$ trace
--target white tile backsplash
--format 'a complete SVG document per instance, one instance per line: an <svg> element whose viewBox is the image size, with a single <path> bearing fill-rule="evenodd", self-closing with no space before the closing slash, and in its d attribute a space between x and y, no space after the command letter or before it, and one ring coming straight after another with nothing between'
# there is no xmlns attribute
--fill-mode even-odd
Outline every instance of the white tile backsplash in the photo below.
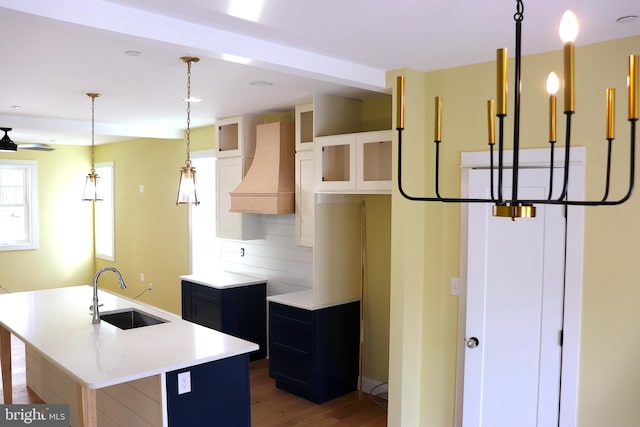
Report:
<svg viewBox="0 0 640 427"><path fill-rule="evenodd" d="M264 215L265 221L265 239L243 241L223 239L221 255L222 266L226 270L268 279L267 294L270 295L300 291L312 288L313 252L312 248L295 246L295 215ZM241 256L241 248L244 248L244 256Z"/></svg>

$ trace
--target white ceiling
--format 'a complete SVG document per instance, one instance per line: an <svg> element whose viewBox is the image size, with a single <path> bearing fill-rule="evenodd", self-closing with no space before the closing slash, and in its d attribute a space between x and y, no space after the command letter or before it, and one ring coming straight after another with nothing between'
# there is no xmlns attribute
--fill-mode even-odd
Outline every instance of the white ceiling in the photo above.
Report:
<svg viewBox="0 0 640 427"><path fill-rule="evenodd" d="M218 118L244 113L291 110L294 105L311 100L311 93L318 92L365 98L368 93L385 91L385 71L405 67L425 71L493 60L496 48L507 47L513 53L515 0L325 0L319 1L283 0L0 0L0 50L3 64L0 68L0 127L13 127L10 135L15 142L43 142L55 144L90 144L91 99L84 94L91 91L103 94L96 101L96 144L135 137L181 138L186 124L186 65L178 58L195 55L201 60L192 66L192 95L204 100L192 106L192 128L211 124ZM525 3L523 30L523 54L561 49L557 28L564 9L574 9L581 25L577 46L640 34L640 20L623 24L615 22L621 16L640 15L639 0L538 0ZM270 81L272 86L251 86L251 81ZM247 11L234 11L235 4L248 6ZM140 51L138 56L126 55L126 51Z"/></svg>

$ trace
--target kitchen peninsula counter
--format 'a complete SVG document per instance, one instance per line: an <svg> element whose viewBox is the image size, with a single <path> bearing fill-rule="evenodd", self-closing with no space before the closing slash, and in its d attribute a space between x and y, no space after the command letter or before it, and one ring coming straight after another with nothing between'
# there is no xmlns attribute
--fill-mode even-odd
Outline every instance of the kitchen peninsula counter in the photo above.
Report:
<svg viewBox="0 0 640 427"><path fill-rule="evenodd" d="M177 395L177 371L190 371L215 365L219 361L240 357L240 371L248 370L248 353L258 349L258 345L184 320L173 314L99 289L100 314L114 310L134 308L165 320L165 323L126 330L122 330L104 321L96 325L92 324L90 307L94 290L88 285L0 295L0 340L3 369L3 384L5 403L11 402L11 383L6 364L10 359L10 333L24 341L27 349L27 377L30 382L29 361L33 359L42 367L35 376L57 369L78 385L76 399L81 403L76 410L79 414L78 425L97 426L96 390L154 377L158 378L158 399L161 409L162 425L170 425L171 410L179 411L187 399L206 400L206 396L196 396L196 377L189 377L194 387L193 392ZM242 380L246 376L246 399L248 404L248 372L239 372L237 380ZM48 403L69 403L73 409L75 402L49 402L41 396ZM204 371L199 374L203 379L209 375Z"/></svg>

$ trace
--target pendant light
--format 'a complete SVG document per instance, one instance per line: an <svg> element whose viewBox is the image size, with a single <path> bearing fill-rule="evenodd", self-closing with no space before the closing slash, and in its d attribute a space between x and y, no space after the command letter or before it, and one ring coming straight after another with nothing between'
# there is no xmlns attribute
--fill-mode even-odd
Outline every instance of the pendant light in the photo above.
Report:
<svg viewBox="0 0 640 427"><path fill-rule="evenodd" d="M91 170L86 179L83 197L83 201L103 201L99 186L99 176L95 172L94 160L95 138L95 99L101 95L97 93L86 93L91 99Z"/></svg>
<svg viewBox="0 0 640 427"><path fill-rule="evenodd" d="M191 64L199 61L199 58L193 57L181 57L180 59L187 64L187 97L185 100L187 103L187 116L186 139L186 157L185 166L181 168L180 178L178 192L176 201L176 205L185 204L199 205L199 201L197 195L195 174L196 175L195 167L191 166L190 151L190 120L191 104L192 100L191 95Z"/></svg>

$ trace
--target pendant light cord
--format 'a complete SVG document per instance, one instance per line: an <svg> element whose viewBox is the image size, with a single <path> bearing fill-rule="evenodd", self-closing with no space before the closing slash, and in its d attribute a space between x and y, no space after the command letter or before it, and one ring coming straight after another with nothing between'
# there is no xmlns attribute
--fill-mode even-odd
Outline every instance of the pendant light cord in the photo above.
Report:
<svg viewBox="0 0 640 427"><path fill-rule="evenodd" d="M95 174L94 157L94 152L95 130L95 98L101 95L97 93L86 93L92 99L91 114L91 174Z"/></svg>
<svg viewBox="0 0 640 427"><path fill-rule="evenodd" d="M191 102L191 66L193 61L189 60L187 63L187 117L186 140L186 159L185 163L187 167L191 167L190 150L190 124Z"/></svg>

